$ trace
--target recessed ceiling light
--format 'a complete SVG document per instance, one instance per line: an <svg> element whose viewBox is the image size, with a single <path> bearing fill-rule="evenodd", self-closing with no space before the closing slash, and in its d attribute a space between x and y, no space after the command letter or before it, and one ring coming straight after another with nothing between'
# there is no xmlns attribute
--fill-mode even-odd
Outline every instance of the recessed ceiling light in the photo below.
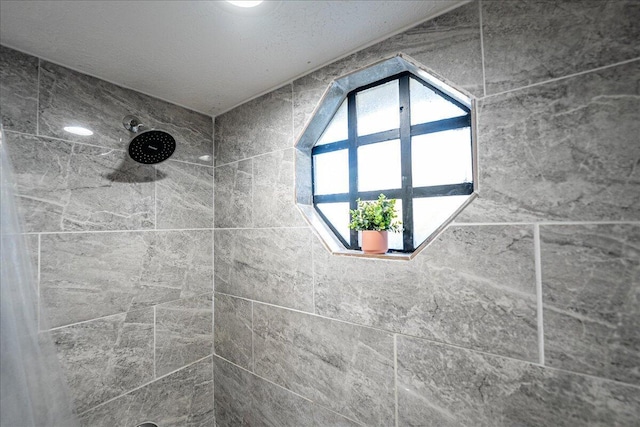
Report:
<svg viewBox="0 0 640 427"><path fill-rule="evenodd" d="M66 131L73 134L84 136L88 136L93 135L92 131L83 127L70 126L62 128Z"/></svg>
<svg viewBox="0 0 640 427"><path fill-rule="evenodd" d="M230 4L241 7L246 8L250 8L255 7L264 2L262 1L264 0L253 0L255 1L249 0L241 0L235 1L227 0Z"/></svg>

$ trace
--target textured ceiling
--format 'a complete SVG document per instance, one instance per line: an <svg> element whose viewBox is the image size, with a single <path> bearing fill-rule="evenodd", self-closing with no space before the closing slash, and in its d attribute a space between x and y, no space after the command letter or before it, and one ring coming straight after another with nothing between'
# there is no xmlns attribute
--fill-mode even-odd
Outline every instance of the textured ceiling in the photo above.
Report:
<svg viewBox="0 0 640 427"><path fill-rule="evenodd" d="M376 1L268 1L254 9L242 9L220 1L17 1L1 0L0 5L0 43L129 88L211 115L216 115L334 60L466 2L462 0Z"/></svg>

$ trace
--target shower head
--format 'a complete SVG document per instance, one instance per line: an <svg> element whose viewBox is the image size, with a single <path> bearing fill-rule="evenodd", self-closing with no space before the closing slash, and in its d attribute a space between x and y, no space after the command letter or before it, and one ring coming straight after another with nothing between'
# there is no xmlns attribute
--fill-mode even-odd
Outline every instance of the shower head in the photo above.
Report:
<svg viewBox="0 0 640 427"><path fill-rule="evenodd" d="M176 146L175 140L171 135L166 132L157 130L148 130L140 133L133 138L129 144L128 152L131 158L139 163L148 164L157 164L169 158L175 150Z"/></svg>
<svg viewBox="0 0 640 427"><path fill-rule="evenodd" d="M130 157L137 162L144 164L157 164L169 158L175 150L176 146L176 141L169 133L158 130L141 130L145 127L138 119L132 116L126 116L123 121L124 126L130 131L138 134L131 139L129 144L128 151Z"/></svg>

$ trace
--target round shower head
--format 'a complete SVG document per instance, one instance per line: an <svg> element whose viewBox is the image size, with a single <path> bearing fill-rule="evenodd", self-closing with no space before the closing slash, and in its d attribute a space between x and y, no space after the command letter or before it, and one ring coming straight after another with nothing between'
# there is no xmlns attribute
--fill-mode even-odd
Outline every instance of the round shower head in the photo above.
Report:
<svg viewBox="0 0 640 427"><path fill-rule="evenodd" d="M148 130L139 133L130 141L128 151L131 158L136 161L143 164L157 164L169 158L175 150L176 146L176 142L174 138L166 132L157 130Z"/></svg>

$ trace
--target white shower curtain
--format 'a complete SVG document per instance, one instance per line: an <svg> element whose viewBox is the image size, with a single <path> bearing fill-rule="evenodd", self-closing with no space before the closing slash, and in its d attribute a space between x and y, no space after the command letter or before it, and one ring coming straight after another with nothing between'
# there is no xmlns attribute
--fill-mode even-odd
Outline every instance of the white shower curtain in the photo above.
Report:
<svg viewBox="0 0 640 427"><path fill-rule="evenodd" d="M27 247L17 212L17 203L14 197L11 169L7 153L6 138L0 124L0 244L0 427L58 427L72 427L80 425L72 412L68 390L63 378L49 334L38 332L38 300L36 275L27 252Z"/></svg>

